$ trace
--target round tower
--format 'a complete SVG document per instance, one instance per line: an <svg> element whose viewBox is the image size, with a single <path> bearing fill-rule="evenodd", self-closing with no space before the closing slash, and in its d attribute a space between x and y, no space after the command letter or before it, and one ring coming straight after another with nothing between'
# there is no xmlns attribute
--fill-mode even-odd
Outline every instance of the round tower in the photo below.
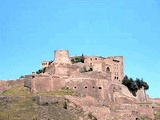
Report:
<svg viewBox="0 0 160 120"><path fill-rule="evenodd" d="M68 50L55 50L54 53L54 63L60 63L67 64L71 64L71 60L70 59Z"/></svg>

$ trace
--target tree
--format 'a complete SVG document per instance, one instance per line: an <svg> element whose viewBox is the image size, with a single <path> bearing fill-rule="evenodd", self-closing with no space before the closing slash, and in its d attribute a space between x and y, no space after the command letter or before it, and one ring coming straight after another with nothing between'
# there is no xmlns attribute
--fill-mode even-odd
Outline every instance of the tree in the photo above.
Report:
<svg viewBox="0 0 160 120"><path fill-rule="evenodd" d="M66 109L68 108L67 102L65 101L63 105L63 108Z"/></svg>
<svg viewBox="0 0 160 120"><path fill-rule="evenodd" d="M145 90L148 90L149 89L149 85L145 82L143 82L141 83Z"/></svg>
<svg viewBox="0 0 160 120"><path fill-rule="evenodd" d="M135 81L139 89L142 88L141 82L142 81L138 78L137 77Z"/></svg>
<svg viewBox="0 0 160 120"><path fill-rule="evenodd" d="M80 59L80 62L84 63L84 58L85 60L83 53Z"/></svg>
<svg viewBox="0 0 160 120"><path fill-rule="evenodd" d="M129 78L126 74L122 82L122 84L126 86L131 93L135 96L136 96L136 92L143 87L144 87L145 90L148 90L149 89L149 85L145 82L144 82L142 78L141 80L138 78L136 78L136 80L131 79L133 78Z"/></svg>
<svg viewBox="0 0 160 120"><path fill-rule="evenodd" d="M138 89L141 89L143 86L145 90L148 90L149 89L149 85L145 82L144 82L142 78L141 80L138 78L137 77L135 81L138 87Z"/></svg>
<svg viewBox="0 0 160 120"><path fill-rule="evenodd" d="M20 78L24 78L26 76L21 75Z"/></svg>
<svg viewBox="0 0 160 120"><path fill-rule="evenodd" d="M86 66L83 66L83 72L87 72Z"/></svg>
<svg viewBox="0 0 160 120"><path fill-rule="evenodd" d="M132 78L129 79L127 75L126 74L122 82L122 84L123 84L129 88L130 90L132 83L133 85L133 81L134 82Z"/></svg>
<svg viewBox="0 0 160 120"><path fill-rule="evenodd" d="M80 62L84 63L85 58L83 54L81 56L77 56L71 59L71 61L72 63L76 63Z"/></svg>
<svg viewBox="0 0 160 120"><path fill-rule="evenodd" d="M42 68L44 69L38 69L40 70L36 71L36 74L45 73L46 69L46 67Z"/></svg>
<svg viewBox="0 0 160 120"><path fill-rule="evenodd" d="M74 59L72 58L71 60L72 64L75 63Z"/></svg>
<svg viewBox="0 0 160 120"><path fill-rule="evenodd" d="M80 62L79 57L75 57L75 63Z"/></svg>

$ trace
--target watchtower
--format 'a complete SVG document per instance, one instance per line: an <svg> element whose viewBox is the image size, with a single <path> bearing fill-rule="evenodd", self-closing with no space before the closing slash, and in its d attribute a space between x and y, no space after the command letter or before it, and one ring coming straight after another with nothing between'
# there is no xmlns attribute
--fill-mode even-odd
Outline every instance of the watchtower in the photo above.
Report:
<svg viewBox="0 0 160 120"><path fill-rule="evenodd" d="M71 60L70 59L68 50L55 50L54 53L54 63L60 63L67 64L71 64Z"/></svg>

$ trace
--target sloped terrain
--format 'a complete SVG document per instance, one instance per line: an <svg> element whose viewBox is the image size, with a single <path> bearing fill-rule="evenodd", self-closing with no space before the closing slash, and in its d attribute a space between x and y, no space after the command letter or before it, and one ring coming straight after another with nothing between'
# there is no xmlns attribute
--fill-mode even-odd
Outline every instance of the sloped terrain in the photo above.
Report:
<svg viewBox="0 0 160 120"><path fill-rule="evenodd" d="M82 108L81 108L77 106L70 106L70 104L66 99L65 101L64 95L78 95L73 92L73 91L62 89L64 90L56 91L45 92L38 94L31 94L28 89L22 86L16 86L7 90L3 93L0 96L0 120L52 120L77 120L81 118L86 119L90 118L89 117L88 115L84 115ZM41 102L41 103L36 99L40 97L38 96L51 96L53 100L53 98L59 96L57 97L62 99L59 101L55 101L51 103L47 102Z"/></svg>
<svg viewBox="0 0 160 120"><path fill-rule="evenodd" d="M160 105L158 105L155 111L155 120L160 120Z"/></svg>
<svg viewBox="0 0 160 120"><path fill-rule="evenodd" d="M61 90L55 91L42 92L38 94L31 94L29 89L22 85L20 86L15 86L5 91L1 94L0 95L0 120L97 120L97 118L93 115L96 113L88 112L84 112L82 107L76 104L67 98L72 95L73 101L76 101L75 97L76 98L80 100L81 100L78 94L77 94L73 91L63 88ZM127 113L123 115L118 114L118 112L123 111L125 112L125 108L124 110L121 104L117 109L117 106L114 111L114 108L115 107L110 108L111 110L115 112L113 117L111 118L110 117L107 119L116 119L126 120L126 119L130 120L134 117L133 116L129 116ZM160 118L160 108L159 104L157 104L154 109L155 109L155 120L159 120ZM151 120L149 117L145 116L137 116L138 120ZM95 107L99 112L104 113L101 110L101 107ZM92 108L92 106L91 106L87 108ZM86 97L87 101L89 100ZM103 110L105 108L103 107L102 107ZM68 97L65 96L67 95Z"/></svg>

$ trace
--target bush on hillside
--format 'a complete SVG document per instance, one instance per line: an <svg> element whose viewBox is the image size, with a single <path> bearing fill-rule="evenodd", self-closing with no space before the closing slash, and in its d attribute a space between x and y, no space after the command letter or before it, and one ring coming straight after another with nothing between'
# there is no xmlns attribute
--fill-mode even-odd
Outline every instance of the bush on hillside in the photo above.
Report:
<svg viewBox="0 0 160 120"><path fill-rule="evenodd" d="M143 80L142 78L141 80L138 78L136 78L136 80L131 79L133 78L129 78L126 74L122 82L122 84L126 86L133 95L136 96L136 92L143 87L144 87L144 90L148 90L149 89L149 85L144 81Z"/></svg>

